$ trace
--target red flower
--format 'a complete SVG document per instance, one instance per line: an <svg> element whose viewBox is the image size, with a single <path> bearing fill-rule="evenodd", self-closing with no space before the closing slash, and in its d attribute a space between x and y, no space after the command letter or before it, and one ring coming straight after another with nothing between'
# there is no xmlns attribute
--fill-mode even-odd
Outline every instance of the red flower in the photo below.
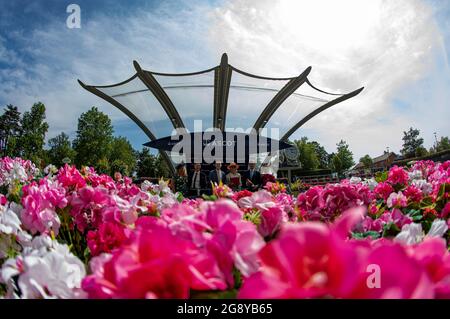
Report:
<svg viewBox="0 0 450 319"><path fill-rule="evenodd" d="M252 196L253 193L251 191L247 190L243 190L239 192L233 194L231 198L232 198L232 200L236 202L240 200L239 199L246 197L248 197Z"/></svg>
<svg viewBox="0 0 450 319"><path fill-rule="evenodd" d="M390 170L388 174L388 178L387 181L389 182L393 185L406 185L409 179L408 173L402 168L397 166L393 166Z"/></svg>
<svg viewBox="0 0 450 319"><path fill-rule="evenodd" d="M88 246L91 252L91 256L96 256L102 253L109 253L120 246L125 240L127 238L125 234L124 227L116 223L110 222L106 222L101 224L98 230L94 231L88 231L87 238Z"/></svg>

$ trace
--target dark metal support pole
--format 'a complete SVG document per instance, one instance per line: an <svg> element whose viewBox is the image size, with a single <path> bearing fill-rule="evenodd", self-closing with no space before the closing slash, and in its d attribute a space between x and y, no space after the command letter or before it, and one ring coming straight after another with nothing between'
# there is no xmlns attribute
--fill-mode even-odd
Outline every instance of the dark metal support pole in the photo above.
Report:
<svg viewBox="0 0 450 319"><path fill-rule="evenodd" d="M129 110L119 102L113 98L94 87L86 85L78 79L79 84L85 89L103 99L116 107L131 119L145 133L150 140L156 140L156 136L150 131L144 123L140 120ZM171 172L173 174L175 173L175 169L173 164L166 152L160 152L161 155L165 161L166 161Z"/></svg>
<svg viewBox="0 0 450 319"><path fill-rule="evenodd" d="M226 52L222 56L220 66L216 69L215 73L214 94L214 100L213 123L215 128L219 128L222 132L225 129L226 117L228 98L232 73L232 69L228 62L228 58Z"/></svg>

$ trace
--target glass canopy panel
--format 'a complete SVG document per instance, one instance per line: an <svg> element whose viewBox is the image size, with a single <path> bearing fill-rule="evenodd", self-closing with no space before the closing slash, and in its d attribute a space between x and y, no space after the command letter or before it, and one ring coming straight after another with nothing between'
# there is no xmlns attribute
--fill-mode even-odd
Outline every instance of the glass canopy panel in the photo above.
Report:
<svg viewBox="0 0 450 319"><path fill-rule="evenodd" d="M179 76L153 75L169 97L176 108L187 129L192 132L197 131L204 131L213 126L214 85L214 71L195 75Z"/></svg>
<svg viewBox="0 0 450 319"><path fill-rule="evenodd" d="M278 109L269 120L265 127L268 129L267 132L263 132L263 135L270 134L270 137L275 138L274 131L269 131L272 129L279 129L279 138L283 137L284 134L306 116L329 101L339 96L326 95L327 99L317 97L310 95L313 92L305 91L302 86L293 93Z"/></svg>
<svg viewBox="0 0 450 319"><path fill-rule="evenodd" d="M236 71L233 71L231 78L230 90L228 100L228 104L226 116L226 128L242 128L245 130L252 128L258 118L269 103L275 96L288 82L287 80L267 80L250 77L242 74Z"/></svg>
<svg viewBox="0 0 450 319"><path fill-rule="evenodd" d="M130 111L147 126L154 135L159 138L171 135L173 128L172 122L170 120L159 102L138 77L137 77L128 82L117 86L107 87L97 87L97 89L113 98L120 103Z"/></svg>

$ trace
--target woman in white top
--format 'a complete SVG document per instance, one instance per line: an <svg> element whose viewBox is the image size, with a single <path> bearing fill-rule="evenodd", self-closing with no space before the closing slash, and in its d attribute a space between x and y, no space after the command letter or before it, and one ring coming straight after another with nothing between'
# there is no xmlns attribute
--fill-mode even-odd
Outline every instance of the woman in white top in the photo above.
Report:
<svg viewBox="0 0 450 319"><path fill-rule="evenodd" d="M237 171L239 167L236 163L233 162L227 167L230 172L226 175L226 184L234 191L239 191L242 185L241 175Z"/></svg>

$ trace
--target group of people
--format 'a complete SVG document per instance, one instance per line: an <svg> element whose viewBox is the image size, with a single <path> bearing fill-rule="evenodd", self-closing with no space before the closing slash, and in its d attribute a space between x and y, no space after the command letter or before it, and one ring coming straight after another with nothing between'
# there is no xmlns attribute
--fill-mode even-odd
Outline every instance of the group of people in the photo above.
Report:
<svg viewBox="0 0 450 319"><path fill-rule="evenodd" d="M217 161L214 165L214 169L207 174L202 171L202 165L198 163L194 164L194 170L188 174L185 163L180 164L176 167L177 171L174 181L174 185L175 191L180 192L187 197L198 197L211 191L211 183L220 184L220 183L228 185L233 191L239 191L243 189L247 189L251 191L257 191L261 186L261 175L256 169L256 163L249 163L248 168L242 175L238 172L239 165L233 162L227 165L228 173L225 173L222 169L222 163Z"/></svg>

